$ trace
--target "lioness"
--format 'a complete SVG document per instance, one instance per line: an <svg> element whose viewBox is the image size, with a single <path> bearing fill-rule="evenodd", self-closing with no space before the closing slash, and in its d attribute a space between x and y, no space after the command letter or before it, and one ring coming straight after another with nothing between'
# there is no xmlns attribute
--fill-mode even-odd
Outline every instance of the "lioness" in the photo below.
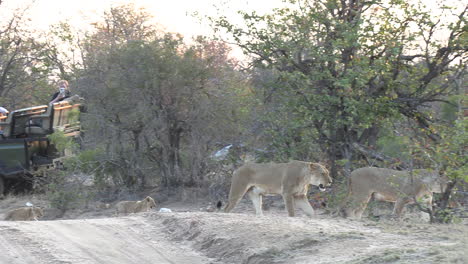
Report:
<svg viewBox="0 0 468 264"><path fill-rule="evenodd" d="M4 220L9 221L30 221L35 220L39 220L37 219L43 217L43 209L38 207L30 206L32 207L27 206L29 207L22 207L9 211L6 216Z"/></svg>
<svg viewBox="0 0 468 264"><path fill-rule="evenodd" d="M289 216L295 216L294 205L303 210L309 216L314 216L314 211L307 198L308 185L312 184L318 186L320 190L324 191L325 186L331 186L332 180L327 169L320 164L300 161L291 161L287 163L264 163L266 164L250 163L246 164L234 171L227 205L224 210L229 213L237 204L244 195L247 192L255 208L257 215L263 215L262 208L262 195L275 194L282 194L286 207Z"/></svg>
<svg viewBox="0 0 468 264"><path fill-rule="evenodd" d="M132 213L145 212L150 210L151 209L156 207L156 203L155 203L154 199L149 196L146 197L146 198L140 201L122 201L116 204L115 209L116 207L117 214L128 214Z"/></svg>
<svg viewBox="0 0 468 264"><path fill-rule="evenodd" d="M395 203L393 211L393 216L400 217L406 204L414 203L415 199L424 201L431 210L433 193L442 193L446 188L448 180L446 177L440 177L435 171L423 170L413 170L413 181L412 183L409 171L400 171L382 168L367 167L354 170L350 176L348 188L348 196L346 200L346 207L343 211L345 217L348 217L360 219L369 201L373 196L376 201L385 201Z"/></svg>

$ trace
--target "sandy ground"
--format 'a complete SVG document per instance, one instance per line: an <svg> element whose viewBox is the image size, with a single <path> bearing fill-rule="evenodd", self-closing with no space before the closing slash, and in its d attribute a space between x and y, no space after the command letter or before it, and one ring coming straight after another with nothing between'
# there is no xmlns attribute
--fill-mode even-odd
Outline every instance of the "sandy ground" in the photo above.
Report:
<svg viewBox="0 0 468 264"><path fill-rule="evenodd" d="M231 214L200 212L200 204L180 203L167 203L160 206L172 208L173 213L160 213L156 211L131 215L124 217L112 217L112 210L102 210L100 215L94 210L95 219L49 220L26 222L12 222L0 221L0 263L10 264L29 263L180 263L249 263L431 263L468 263L468 228L467 224L431 225L416 221L385 221L375 222L368 220L355 221L318 214L313 218L308 218L301 214L294 218L287 217L281 205L273 206L261 217L256 217L250 204L244 200ZM89 217L91 212L81 214L81 218ZM6 207L0 203L0 212Z"/></svg>

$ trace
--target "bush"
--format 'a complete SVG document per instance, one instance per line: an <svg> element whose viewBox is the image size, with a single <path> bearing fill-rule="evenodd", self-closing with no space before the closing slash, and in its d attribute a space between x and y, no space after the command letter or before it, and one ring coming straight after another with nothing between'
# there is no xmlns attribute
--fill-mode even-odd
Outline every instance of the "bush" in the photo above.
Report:
<svg viewBox="0 0 468 264"><path fill-rule="evenodd" d="M50 203L51 207L58 209L62 212L62 216L68 209L77 209L87 207L88 203L95 195L92 189L85 185L86 178L79 176L81 175L71 174L66 171L57 171L48 175L49 179L49 183L45 187L45 194Z"/></svg>

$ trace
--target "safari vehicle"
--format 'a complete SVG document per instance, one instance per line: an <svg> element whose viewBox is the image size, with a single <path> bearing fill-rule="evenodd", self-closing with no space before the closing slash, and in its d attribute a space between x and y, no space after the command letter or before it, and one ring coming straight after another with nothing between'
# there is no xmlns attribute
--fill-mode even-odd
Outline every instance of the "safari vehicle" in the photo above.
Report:
<svg viewBox="0 0 468 264"><path fill-rule="evenodd" d="M77 137L80 132L79 114L81 105L75 104L71 101L63 101L48 105L36 106L13 111L7 116L0 117L0 147L0 197L4 194L6 181L13 182L19 180L32 179L43 174L45 170L55 169L61 164L60 160L64 154L58 152L47 136L56 131L62 131L68 137Z"/></svg>

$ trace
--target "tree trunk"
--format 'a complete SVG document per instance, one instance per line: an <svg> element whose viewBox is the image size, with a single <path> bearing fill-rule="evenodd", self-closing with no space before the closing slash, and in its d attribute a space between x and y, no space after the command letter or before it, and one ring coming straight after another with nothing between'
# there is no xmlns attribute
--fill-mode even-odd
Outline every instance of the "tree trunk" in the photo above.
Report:
<svg viewBox="0 0 468 264"><path fill-rule="evenodd" d="M434 216L432 219L433 222L438 223L449 223L453 220L453 216L451 216L449 211L447 211L447 208L452 191L455 186L457 181L456 180L456 179L448 183L447 187L440 200L439 205L435 212L434 211Z"/></svg>
<svg viewBox="0 0 468 264"><path fill-rule="evenodd" d="M171 180L170 183L172 185L176 185L180 184L181 181L180 176L178 171L180 167L180 141L182 132L181 128L175 127L177 128L169 129L169 136L168 163Z"/></svg>

